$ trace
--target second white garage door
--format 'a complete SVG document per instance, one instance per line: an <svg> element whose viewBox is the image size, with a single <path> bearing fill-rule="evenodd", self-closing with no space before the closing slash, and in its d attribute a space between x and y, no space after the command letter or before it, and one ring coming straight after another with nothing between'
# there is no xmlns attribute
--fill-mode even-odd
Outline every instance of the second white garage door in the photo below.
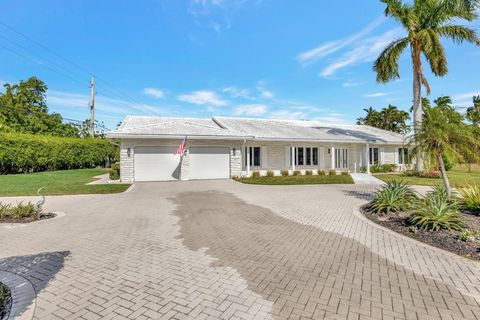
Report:
<svg viewBox="0 0 480 320"><path fill-rule="evenodd" d="M189 173L189 179L226 179L230 178L230 149L226 147L191 147L189 150L189 166L190 164Z"/></svg>

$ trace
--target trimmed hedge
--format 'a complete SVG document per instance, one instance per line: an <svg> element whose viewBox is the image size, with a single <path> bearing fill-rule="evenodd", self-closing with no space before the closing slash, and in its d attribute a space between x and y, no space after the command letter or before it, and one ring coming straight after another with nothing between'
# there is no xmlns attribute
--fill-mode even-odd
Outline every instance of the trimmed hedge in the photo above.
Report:
<svg viewBox="0 0 480 320"><path fill-rule="evenodd" d="M92 138L70 138L36 135L13 133L0 133L0 174L23 173L85 168L90 168L98 166L105 166L118 160L119 156L119 151L117 146L104 139Z"/></svg>

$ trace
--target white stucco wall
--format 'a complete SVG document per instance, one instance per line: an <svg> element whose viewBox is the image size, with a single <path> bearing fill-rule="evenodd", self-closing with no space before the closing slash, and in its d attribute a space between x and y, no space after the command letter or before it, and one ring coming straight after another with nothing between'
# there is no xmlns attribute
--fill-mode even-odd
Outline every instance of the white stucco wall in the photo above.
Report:
<svg viewBox="0 0 480 320"><path fill-rule="evenodd" d="M319 148L319 166L296 166L295 169L303 171L311 169L322 169L329 170L331 167L331 154L329 153L332 143L293 142L269 142L253 141L246 144L242 141L220 140L187 140L187 148L194 146L222 146L230 148L230 171L231 177L244 175L245 176L247 172L244 149L246 146L261 147L262 166L256 167L252 167L250 172L259 171L264 175L269 170L274 171L277 175L282 170L291 170L291 166L287 164L287 147L315 147ZM120 154L121 162L121 180L124 182L134 182L134 161L135 147L140 146L178 146L181 141L177 139L122 139ZM366 165L365 150L365 144L340 144L336 143L335 148L348 148L348 168L339 170L360 171L360 167ZM382 155L380 157L382 163L397 163L398 161L396 154L399 146L383 145L372 145L371 146L379 147ZM181 177L182 180L189 180L189 159L188 154L184 157L182 164ZM130 156L128 156L128 149L130 149Z"/></svg>

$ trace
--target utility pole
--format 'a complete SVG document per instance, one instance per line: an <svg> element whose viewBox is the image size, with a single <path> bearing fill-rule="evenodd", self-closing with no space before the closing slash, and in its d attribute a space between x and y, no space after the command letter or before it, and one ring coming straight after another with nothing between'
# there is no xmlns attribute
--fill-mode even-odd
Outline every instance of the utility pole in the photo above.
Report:
<svg viewBox="0 0 480 320"><path fill-rule="evenodd" d="M90 108L90 133L92 137L94 137L95 131L95 119L94 115L95 95L95 76L92 76L90 88L91 88Z"/></svg>

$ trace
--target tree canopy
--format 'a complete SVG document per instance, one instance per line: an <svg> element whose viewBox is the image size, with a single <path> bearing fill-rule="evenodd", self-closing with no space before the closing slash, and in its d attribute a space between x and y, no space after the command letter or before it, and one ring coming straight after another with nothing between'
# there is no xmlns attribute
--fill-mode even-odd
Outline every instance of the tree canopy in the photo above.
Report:
<svg viewBox="0 0 480 320"><path fill-rule="evenodd" d="M35 77L32 77L25 81L21 81L17 84L4 84L5 92L0 93L0 132L12 132L36 134L69 137L78 137L80 134L78 127L69 123L64 123L61 115L57 113L49 113L46 101L46 93L48 88L44 82Z"/></svg>
<svg viewBox="0 0 480 320"><path fill-rule="evenodd" d="M361 117L357 119L357 124L368 125L382 129L404 134L408 132L409 128L407 122L410 117L408 113L402 110L399 110L396 106L391 105L378 111L371 107L363 110L367 113L365 117Z"/></svg>

